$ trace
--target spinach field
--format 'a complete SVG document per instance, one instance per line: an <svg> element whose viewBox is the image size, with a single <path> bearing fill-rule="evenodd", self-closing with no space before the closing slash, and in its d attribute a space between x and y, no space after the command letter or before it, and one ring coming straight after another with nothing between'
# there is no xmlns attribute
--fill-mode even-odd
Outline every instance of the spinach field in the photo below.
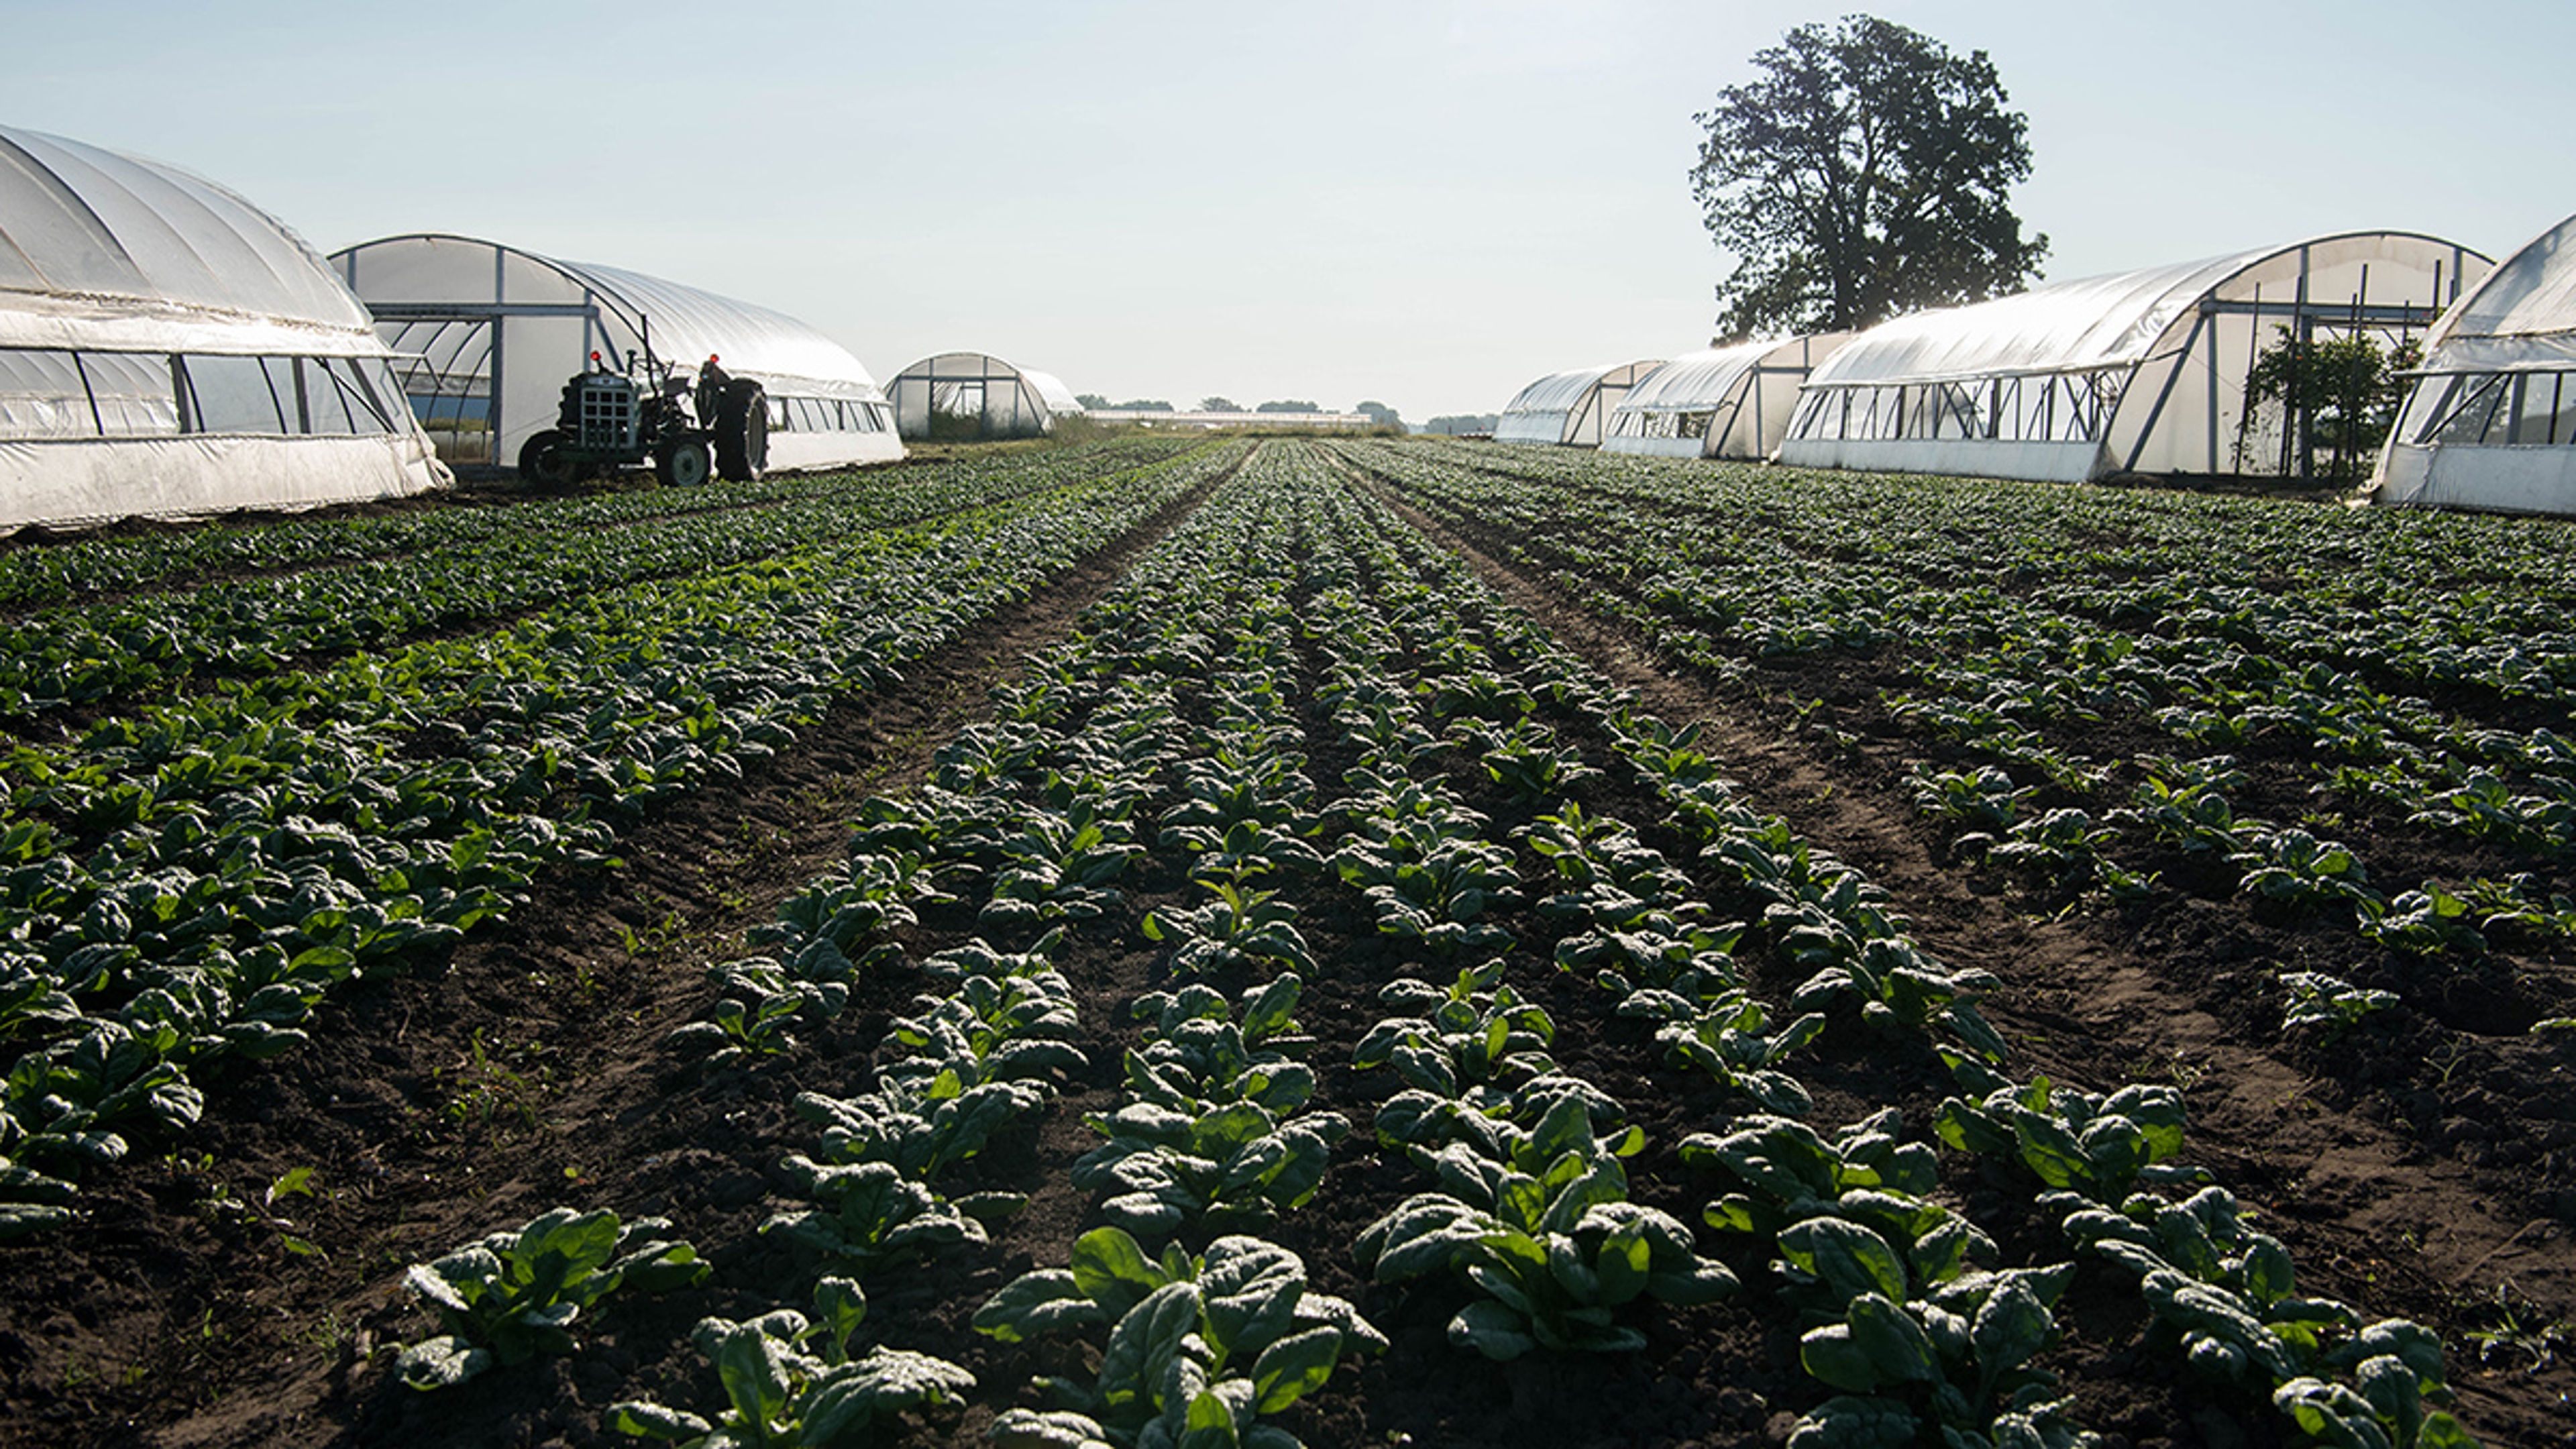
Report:
<svg viewBox="0 0 2576 1449"><path fill-rule="evenodd" d="M22 542L0 561L0 1444L1470 1445L2431 1446L2576 1443L2576 1090L2576 570L2565 525L2172 492L1833 475L1441 441L1135 438L831 476Z"/></svg>

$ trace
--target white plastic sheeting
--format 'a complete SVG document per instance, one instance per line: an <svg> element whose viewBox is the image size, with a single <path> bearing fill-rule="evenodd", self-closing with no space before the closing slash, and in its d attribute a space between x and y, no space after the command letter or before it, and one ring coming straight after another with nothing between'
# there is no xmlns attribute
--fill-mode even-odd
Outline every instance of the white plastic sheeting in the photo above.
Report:
<svg viewBox="0 0 2576 1449"><path fill-rule="evenodd" d="M953 351L917 361L889 379L885 389L893 405L898 431L907 442L930 438L935 414L957 420L962 433L965 419L974 419L971 436L982 439L1035 437L1052 430L1056 416L1083 411L1074 394L1053 374L1017 366L987 353Z"/></svg>
<svg viewBox="0 0 2576 1449"><path fill-rule="evenodd" d="M2570 217L2512 254L2443 317L2427 338L2422 368L2382 458L2374 496L2381 503L2576 515L2576 216Z"/></svg>
<svg viewBox="0 0 2576 1449"><path fill-rule="evenodd" d="M628 354L651 354L689 379L711 354L727 374L760 380L769 397L768 465L772 470L830 467L902 457L887 400L863 365L841 345L786 314L625 269L544 257L491 241L435 233L381 238L333 253L330 262L375 316L378 332L397 352L416 355L401 371L405 391L448 455L463 465L513 465L529 436L557 425L562 388L596 350L610 367L622 367Z"/></svg>
<svg viewBox="0 0 2576 1449"><path fill-rule="evenodd" d="M2421 234L2382 231L2343 234L2189 263L2050 284L1992 302L1901 317L1859 335L1811 375L1778 460L1799 465L2072 481L2120 473L2272 475L2295 471L2295 440L2273 410L2247 410L2246 379L2256 359L2286 329L2306 338L2361 334L2391 342L2427 327L2441 309L2487 272L2491 259L2452 242Z"/></svg>
<svg viewBox="0 0 2576 1449"><path fill-rule="evenodd" d="M366 311L294 231L233 192L181 170L44 133L0 126L0 527L351 501L419 492L449 482L396 390Z"/></svg>
<svg viewBox="0 0 2576 1449"><path fill-rule="evenodd" d="M1766 459L1784 438L1805 378L1854 334L1833 334L1743 343L1689 354L1666 362L1638 381L1614 408L1602 448L1608 452L1749 460Z"/></svg>
<svg viewBox="0 0 2576 1449"><path fill-rule="evenodd" d="M1638 380L1660 365L1662 359L1572 370L1544 376L1522 388L1499 417L1492 437L1496 442L1556 444L1593 447L1601 445L1611 411Z"/></svg>

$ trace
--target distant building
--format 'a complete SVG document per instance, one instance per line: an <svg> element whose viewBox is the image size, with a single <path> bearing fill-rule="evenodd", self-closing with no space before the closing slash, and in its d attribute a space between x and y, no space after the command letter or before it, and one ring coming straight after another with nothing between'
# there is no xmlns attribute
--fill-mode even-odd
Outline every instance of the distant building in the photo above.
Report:
<svg viewBox="0 0 2576 1449"><path fill-rule="evenodd" d="M1053 374L1023 368L988 354L953 351L922 359L899 372L886 384L900 435L907 441L999 440L1040 436L1052 431L1057 416L1081 413L1084 406Z"/></svg>
<svg viewBox="0 0 2576 1449"><path fill-rule="evenodd" d="M1090 409L1085 415L1098 422L1160 427L1188 427L1208 429L1231 427L1283 427L1363 430L1381 425L1378 419L1364 412L1264 412L1249 410L1224 412L1117 409Z"/></svg>

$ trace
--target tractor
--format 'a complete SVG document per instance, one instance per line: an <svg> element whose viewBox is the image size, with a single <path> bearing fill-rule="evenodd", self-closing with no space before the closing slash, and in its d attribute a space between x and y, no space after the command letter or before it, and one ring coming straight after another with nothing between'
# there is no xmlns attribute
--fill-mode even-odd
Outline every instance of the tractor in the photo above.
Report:
<svg viewBox="0 0 2576 1449"><path fill-rule="evenodd" d="M756 480L766 466L768 416L763 386L754 379L727 377L710 360L693 385L671 364L653 358L648 347L641 361L630 351L624 372L606 368L598 351L590 354L590 368L564 384L557 427L532 434L518 453L520 475L550 487L650 461L661 484L694 487L718 470L729 481Z"/></svg>

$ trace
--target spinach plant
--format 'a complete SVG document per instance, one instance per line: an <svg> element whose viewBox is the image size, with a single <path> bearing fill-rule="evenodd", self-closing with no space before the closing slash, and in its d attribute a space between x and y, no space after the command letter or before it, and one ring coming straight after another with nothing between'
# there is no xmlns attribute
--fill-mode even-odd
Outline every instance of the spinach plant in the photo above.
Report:
<svg viewBox="0 0 2576 1449"><path fill-rule="evenodd" d="M994 1438L1011 1449L1143 1449L1163 1445L1239 1443L1264 1449L1294 1449L1297 1440L1260 1417L1277 1413L1323 1385L1345 1352L1383 1352L1387 1342L1347 1301L1308 1290L1304 1263L1289 1250L1245 1235L1219 1237L1198 1257L1173 1244L1155 1259L1118 1227L1085 1233L1074 1245L1069 1268L1032 1271L1007 1285L974 1314L974 1328L1009 1343L1055 1333L1106 1329L1098 1373L1091 1384L1055 1377L1045 1383L1067 1409L1052 1413L1012 1408L995 1420Z"/></svg>
<svg viewBox="0 0 2576 1449"><path fill-rule="evenodd" d="M1515 1359L1536 1349L1621 1352L1643 1347L1644 1335L1616 1324L1615 1309L1644 1295L1681 1306L1713 1302L1733 1292L1738 1282L1721 1263L1699 1256L1687 1227L1658 1210L1628 1200L1626 1175L1613 1146L1597 1138L1584 1100L1569 1096L1558 1099L1536 1128L1508 1143L1508 1158L1497 1162L1460 1143L1423 1156L1440 1177L1441 1190L1416 1194L1365 1229L1354 1248L1362 1264L1379 1282L1395 1282L1446 1269L1466 1278L1483 1293L1448 1324L1450 1342L1498 1361ZM1621 1145L1634 1151L1640 1136L1633 1127Z"/></svg>
<svg viewBox="0 0 2576 1449"><path fill-rule="evenodd" d="M581 1310L624 1285L655 1293L702 1281L711 1270L687 1243L657 1236L671 1226L665 1219L646 1218L623 1224L607 1209L584 1213L562 1207L407 1272L405 1285L434 1306L448 1332L405 1348L396 1366L405 1383L426 1391L461 1384L497 1364L514 1367L539 1353L566 1354L575 1346L569 1327Z"/></svg>
<svg viewBox="0 0 2576 1449"><path fill-rule="evenodd" d="M848 1342L866 1315L866 1300L858 1283L828 1276L815 1287L815 1319L785 1308L742 1322L711 1316L697 1324L692 1340L717 1371L728 1405L712 1422L693 1413L638 1399L613 1404L606 1413L606 1427L635 1437L679 1443L683 1449L816 1449L863 1442L873 1421L916 1407L942 1403L975 1387L974 1375L958 1365L928 1355L878 1346L852 1356Z"/></svg>

